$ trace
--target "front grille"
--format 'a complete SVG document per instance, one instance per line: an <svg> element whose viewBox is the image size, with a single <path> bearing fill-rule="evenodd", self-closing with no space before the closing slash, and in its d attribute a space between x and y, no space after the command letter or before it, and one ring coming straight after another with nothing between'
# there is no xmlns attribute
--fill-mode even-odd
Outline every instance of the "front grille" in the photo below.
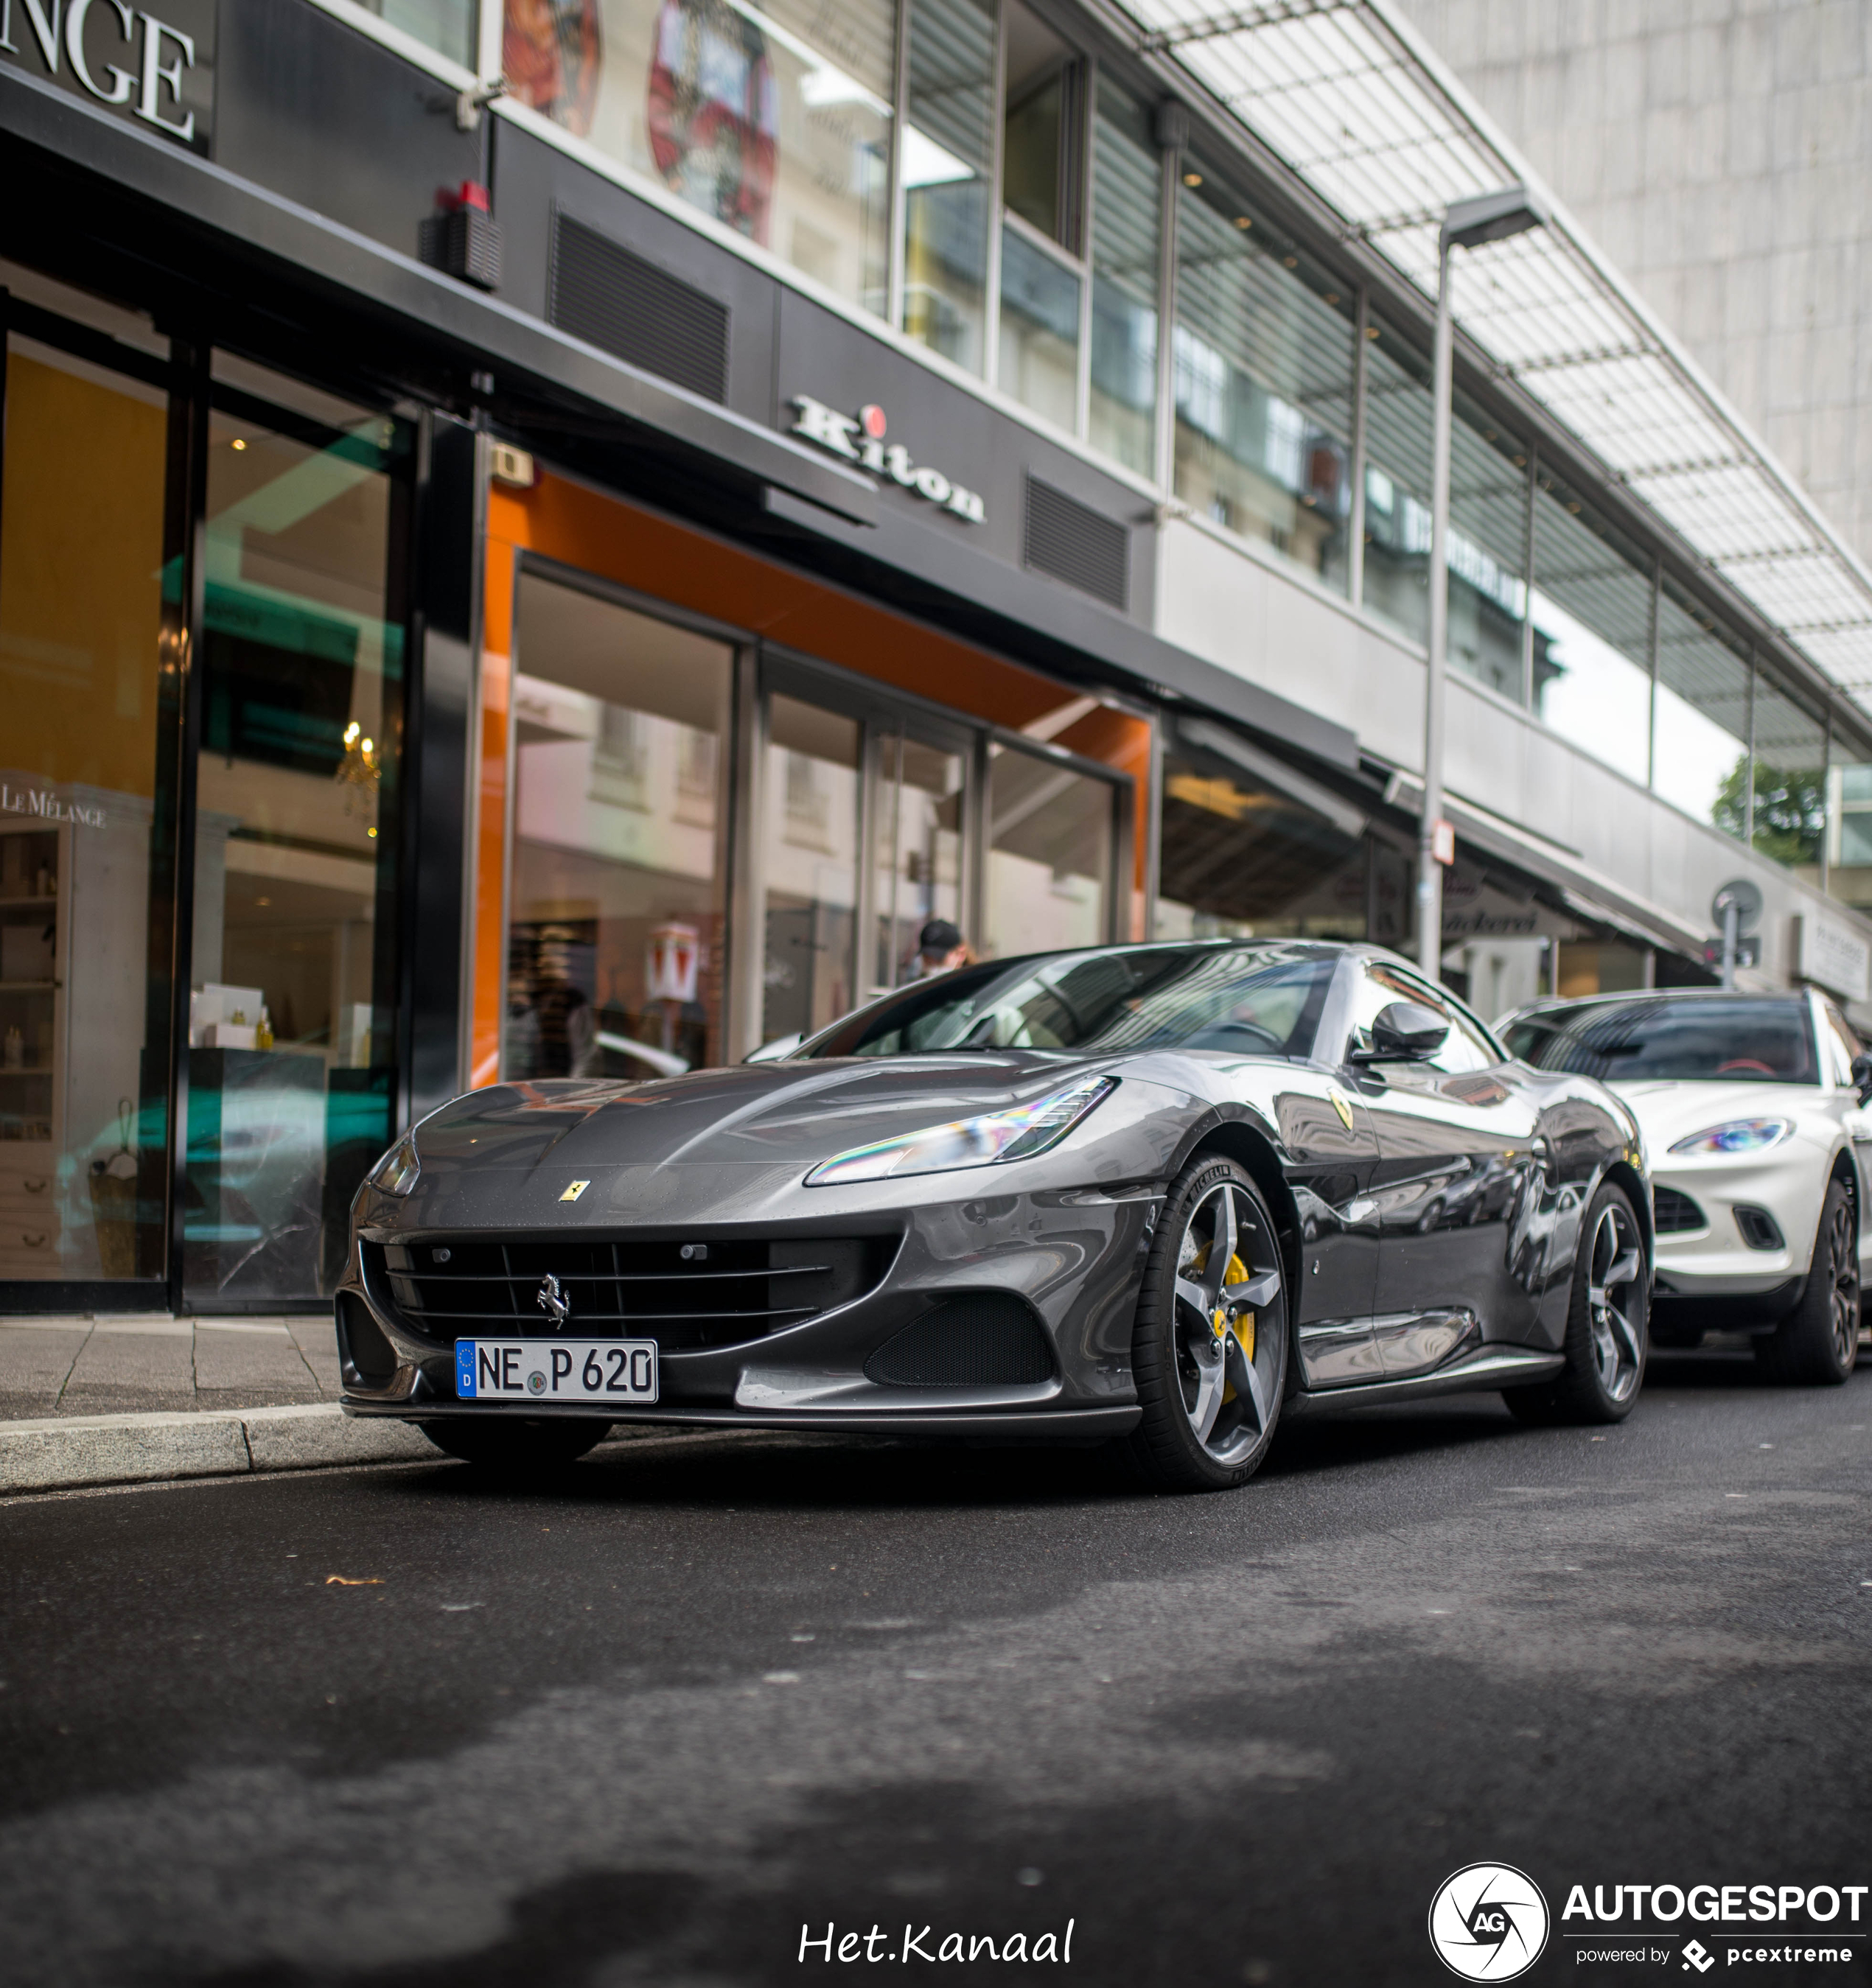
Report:
<svg viewBox="0 0 1872 1988"><path fill-rule="evenodd" d="M366 1279L412 1334L446 1346L459 1337L498 1336L647 1337L672 1350L733 1344L806 1321L875 1287L887 1266L892 1244L886 1237L693 1242L549 1237L500 1240L434 1237L418 1244L362 1245ZM556 1328L538 1300L547 1276L556 1276L570 1314Z"/></svg>
<svg viewBox="0 0 1872 1988"><path fill-rule="evenodd" d="M1668 1186L1657 1186L1654 1190L1654 1212L1656 1232L1660 1235L1684 1233L1708 1227L1708 1215L1691 1197Z"/></svg>

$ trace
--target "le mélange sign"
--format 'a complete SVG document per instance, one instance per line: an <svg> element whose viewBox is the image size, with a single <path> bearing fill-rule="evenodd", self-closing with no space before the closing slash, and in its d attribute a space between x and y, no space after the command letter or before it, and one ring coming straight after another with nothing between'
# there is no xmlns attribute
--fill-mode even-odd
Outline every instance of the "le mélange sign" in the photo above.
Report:
<svg viewBox="0 0 1872 1988"><path fill-rule="evenodd" d="M120 0L0 0L0 61L8 61L79 96L194 148L206 150L212 113L215 28L215 0L163 0L162 17Z"/></svg>
<svg viewBox="0 0 1872 1988"><path fill-rule="evenodd" d="M871 404L848 416L807 395L795 394L791 403L797 416L790 432L833 454L884 477L914 495L970 524L980 524L986 519L983 499L931 466L914 465L905 445L885 444L888 420L882 407Z"/></svg>

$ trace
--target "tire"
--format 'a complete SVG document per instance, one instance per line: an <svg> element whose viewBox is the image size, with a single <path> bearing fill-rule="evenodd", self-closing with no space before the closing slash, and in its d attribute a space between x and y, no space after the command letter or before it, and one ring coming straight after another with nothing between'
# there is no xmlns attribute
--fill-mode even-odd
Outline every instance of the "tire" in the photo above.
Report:
<svg viewBox="0 0 1872 1988"><path fill-rule="evenodd" d="M1820 1386L1842 1384L1850 1377L1857 1361L1862 1297L1858 1270L1859 1214L1851 1192L1836 1178L1829 1182L1806 1286L1799 1304L1772 1333L1757 1337L1754 1347L1755 1364L1765 1378L1777 1384Z"/></svg>
<svg viewBox="0 0 1872 1988"><path fill-rule="evenodd" d="M492 1415L484 1418L450 1418L418 1424L429 1440L447 1454L476 1466L516 1473L543 1472L568 1466L603 1440L611 1425L606 1421L587 1418L526 1418Z"/></svg>
<svg viewBox="0 0 1872 1988"><path fill-rule="evenodd" d="M1630 1412L1642 1385L1648 1351L1649 1287L1644 1270L1643 1234L1629 1198L1619 1186L1607 1182L1594 1194L1580 1228L1565 1337L1566 1370L1552 1382L1503 1391L1503 1401L1518 1420L1539 1425L1604 1424L1620 1421Z"/></svg>
<svg viewBox="0 0 1872 1988"><path fill-rule="evenodd" d="M1158 1488L1188 1492L1233 1489L1247 1481L1265 1458L1277 1424L1286 1377L1289 1331L1287 1283L1277 1229L1264 1197L1243 1168L1222 1157L1199 1155L1180 1175L1166 1195L1147 1259L1133 1333L1132 1369L1143 1419L1124 1442L1132 1471ZM1233 1245L1219 1265L1215 1259L1218 1241Z"/></svg>

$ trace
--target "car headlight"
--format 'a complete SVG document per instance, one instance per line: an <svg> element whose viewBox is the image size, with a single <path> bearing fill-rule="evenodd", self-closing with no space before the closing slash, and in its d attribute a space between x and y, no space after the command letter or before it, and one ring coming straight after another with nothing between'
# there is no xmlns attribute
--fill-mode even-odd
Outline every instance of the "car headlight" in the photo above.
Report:
<svg viewBox="0 0 1872 1988"><path fill-rule="evenodd" d="M371 1186L394 1195L405 1196L413 1190L420 1173L420 1161L413 1133L407 1134L380 1159L366 1178Z"/></svg>
<svg viewBox="0 0 1872 1988"><path fill-rule="evenodd" d="M1668 1150L1673 1154L1751 1155L1769 1150L1791 1135L1795 1128L1792 1121L1779 1117L1730 1121L1703 1130L1674 1143Z"/></svg>
<svg viewBox="0 0 1872 1988"><path fill-rule="evenodd" d="M805 1185L836 1185L986 1166L1032 1157L1054 1146L1116 1087L1118 1079L1103 1076L1086 1079L1028 1104L950 1123L851 1150L815 1167L806 1177Z"/></svg>

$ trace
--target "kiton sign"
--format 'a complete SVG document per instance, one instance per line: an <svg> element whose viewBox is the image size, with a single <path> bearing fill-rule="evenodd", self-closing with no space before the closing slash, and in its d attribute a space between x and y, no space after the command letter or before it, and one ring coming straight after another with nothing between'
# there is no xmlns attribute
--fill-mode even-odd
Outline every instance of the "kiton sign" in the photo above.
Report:
<svg viewBox="0 0 1872 1988"><path fill-rule="evenodd" d="M908 450L901 444L885 445L887 421L884 409L874 404L864 407L856 416L848 416L808 396L797 394L791 401L797 415L790 432L891 481L968 523L981 524L985 519L984 502L980 495L955 483L936 468L912 465Z"/></svg>
<svg viewBox="0 0 1872 1988"><path fill-rule="evenodd" d="M208 139L214 51L214 0L165 0L165 19L120 0L0 0L0 55L87 100L117 111L188 145L205 150Z"/></svg>

